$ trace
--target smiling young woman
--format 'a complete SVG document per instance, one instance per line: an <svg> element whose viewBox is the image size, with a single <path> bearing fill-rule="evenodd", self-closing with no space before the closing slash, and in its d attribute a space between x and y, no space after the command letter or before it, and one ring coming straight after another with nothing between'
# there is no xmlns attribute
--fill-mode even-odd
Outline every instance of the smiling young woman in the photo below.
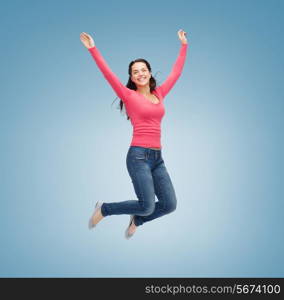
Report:
<svg viewBox="0 0 284 300"><path fill-rule="evenodd" d="M92 56L104 76L120 99L120 105L121 111L125 105L127 117L131 121L133 128L133 135L126 159L127 169L132 181L138 200L130 200L108 203L100 201L96 203L95 209L89 221L89 229L94 228L105 216L125 214L130 215L130 222L126 228L125 235L127 239L133 236L138 226L172 212L176 209L177 201L175 191L171 179L167 170L162 156L161 133L161 122L165 112L164 99L181 75L185 62L187 50L187 45L186 32L179 30L177 34L181 43L179 54L170 74L162 85L156 87L156 81L152 74L151 66L147 60L140 58L130 62L128 69L129 79L125 87L109 67L96 46L92 37L88 34L84 32L80 34L81 41ZM157 195L158 201L154 202Z"/></svg>

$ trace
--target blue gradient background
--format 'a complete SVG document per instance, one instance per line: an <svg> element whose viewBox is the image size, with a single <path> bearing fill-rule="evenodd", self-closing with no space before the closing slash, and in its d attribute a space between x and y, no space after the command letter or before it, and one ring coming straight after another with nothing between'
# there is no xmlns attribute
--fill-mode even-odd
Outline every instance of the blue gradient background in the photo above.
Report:
<svg viewBox="0 0 284 300"><path fill-rule="evenodd" d="M284 1L204 1L123 1L2 1L0 20L1 44L1 133L0 276L7 277L284 277L283 165L284 61L283 19ZM180 45L177 35L179 28L188 32L189 50L183 74L165 99L166 113L162 123L163 156L175 187L178 200L177 210L173 213L143 225L131 240L124 240L124 232L130 217L125 215L106 217L93 232L88 230L87 223L96 200L109 202L137 199L127 171L125 161L132 134L131 124L119 111L115 93L102 75L78 36L84 31L92 35L97 46L111 68L125 85L128 78L127 70L130 60L140 57L149 60L159 85L166 79L177 57Z"/></svg>

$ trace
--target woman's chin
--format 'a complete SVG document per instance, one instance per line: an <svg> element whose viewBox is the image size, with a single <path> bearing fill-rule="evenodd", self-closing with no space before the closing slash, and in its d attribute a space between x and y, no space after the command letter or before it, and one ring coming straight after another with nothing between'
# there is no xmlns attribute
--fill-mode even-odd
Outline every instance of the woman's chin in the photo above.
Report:
<svg viewBox="0 0 284 300"><path fill-rule="evenodd" d="M136 86L139 87L144 87L148 85L149 83L150 82L147 82L143 83L136 83Z"/></svg>

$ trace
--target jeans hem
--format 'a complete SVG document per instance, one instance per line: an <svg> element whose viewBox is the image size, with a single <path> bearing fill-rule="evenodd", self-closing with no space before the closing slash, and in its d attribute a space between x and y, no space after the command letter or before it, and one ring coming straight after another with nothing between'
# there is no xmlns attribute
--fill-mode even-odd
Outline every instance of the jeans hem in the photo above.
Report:
<svg viewBox="0 0 284 300"><path fill-rule="evenodd" d="M109 215L109 214L106 208L106 204L104 202L101 207L101 212L104 217Z"/></svg>

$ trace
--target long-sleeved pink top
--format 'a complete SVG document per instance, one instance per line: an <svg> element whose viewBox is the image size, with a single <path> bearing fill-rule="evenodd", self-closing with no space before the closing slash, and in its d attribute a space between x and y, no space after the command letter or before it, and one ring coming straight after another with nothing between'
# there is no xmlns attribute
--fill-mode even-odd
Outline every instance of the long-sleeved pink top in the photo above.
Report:
<svg viewBox="0 0 284 300"><path fill-rule="evenodd" d="M153 104L150 100L140 93L134 90L128 88L122 84L117 76L111 70L96 46L88 49L102 73L117 95L123 102L127 113L130 118L133 128L133 134L130 146L139 146L149 148L162 148L161 141L161 122L165 113L164 102L165 97L173 87L180 76L185 62L187 48L187 44L182 44L176 61L173 66L171 72L163 84L157 86L152 93L160 100L158 104Z"/></svg>

